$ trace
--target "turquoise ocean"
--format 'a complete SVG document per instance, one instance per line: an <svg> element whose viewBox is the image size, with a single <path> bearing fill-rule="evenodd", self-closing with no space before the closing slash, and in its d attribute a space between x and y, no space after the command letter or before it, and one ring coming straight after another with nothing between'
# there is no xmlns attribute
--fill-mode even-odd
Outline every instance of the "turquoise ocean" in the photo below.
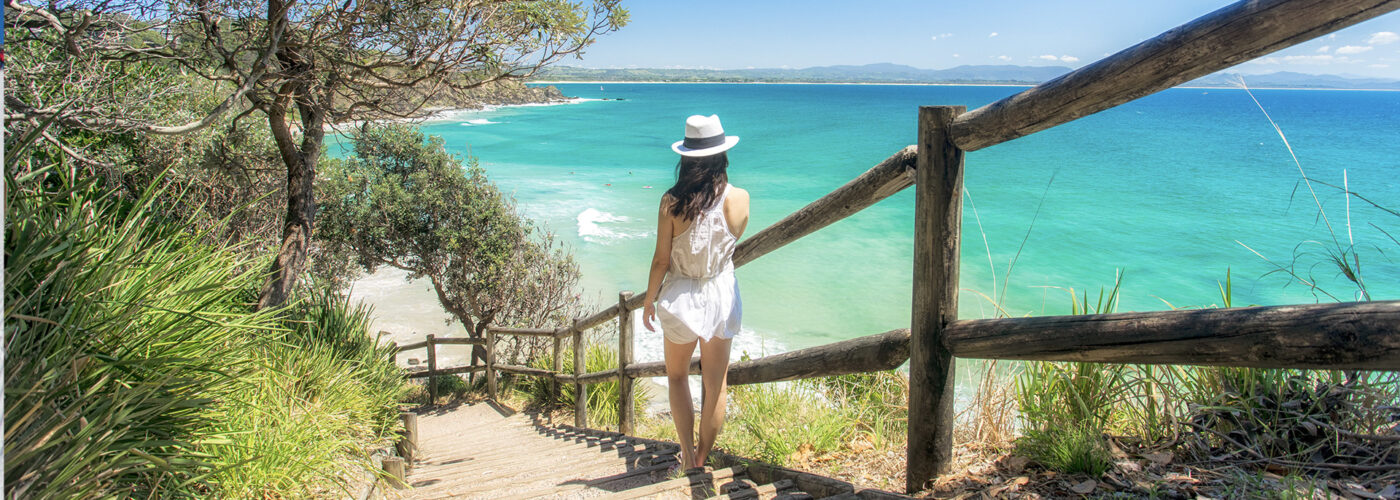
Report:
<svg viewBox="0 0 1400 500"><path fill-rule="evenodd" d="M1283 141L1255 102L1242 90L1178 87L1033 135L966 155L959 317L976 318L1010 315L1066 314L1071 310L1071 291L1094 302L1121 278L1119 312L1219 306L1228 270L1236 306L1358 300L1359 292L1326 256L1339 247L1354 252L1372 299L1400 299L1400 220L1399 216L1342 194L1341 185L1391 210L1400 210L1400 92L1259 89L1252 92L1288 138L1303 172L1315 181L1310 191ZM685 116L718 113L728 134L742 137L730 154L730 182L751 192L749 236L845 183L915 140L919 105L967 105L969 110L1025 89L1005 86L592 83L555 85L575 100L562 105L506 107L449 114L422 124L425 133L442 137L451 152L477 158L495 183L572 251L582 270L585 299L603 305L616 300L619 289L643 293L654 243L657 203L674 179L677 157L668 147L682 136ZM735 348L755 355L812 346L909 326L914 195L908 190L737 270L744 303L744 333ZM414 324L409 319L436 306L432 293L392 272L382 272L357 283L357 293L376 305L395 336L447 330L441 318ZM638 339L641 359L660 359L659 333ZM1309 288L1282 268L1318 285Z"/></svg>

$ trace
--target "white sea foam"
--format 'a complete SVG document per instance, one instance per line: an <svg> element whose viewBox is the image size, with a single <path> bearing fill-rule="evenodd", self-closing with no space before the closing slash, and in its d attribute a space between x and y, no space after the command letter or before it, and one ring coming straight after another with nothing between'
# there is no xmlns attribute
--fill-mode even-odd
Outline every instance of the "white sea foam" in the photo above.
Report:
<svg viewBox="0 0 1400 500"><path fill-rule="evenodd" d="M482 118L475 119L470 119L466 120L461 123L462 126L477 126L482 125L497 124L502 122L492 121L488 119Z"/></svg>
<svg viewBox="0 0 1400 500"><path fill-rule="evenodd" d="M577 215L578 235L587 242L594 243L608 244L620 240L646 237L650 235L650 231L627 231L625 223L631 221L629 217L616 215L590 207Z"/></svg>

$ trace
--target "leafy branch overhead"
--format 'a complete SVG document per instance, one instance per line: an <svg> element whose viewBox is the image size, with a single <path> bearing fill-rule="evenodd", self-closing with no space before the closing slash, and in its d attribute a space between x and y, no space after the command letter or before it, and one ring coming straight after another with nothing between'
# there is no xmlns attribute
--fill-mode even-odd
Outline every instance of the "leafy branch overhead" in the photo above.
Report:
<svg viewBox="0 0 1400 500"><path fill-rule="evenodd" d="M266 2L141 0L128 2L79 1L42 4L5 0L8 46L36 44L36 57L11 58L6 120L24 120L57 115L61 125L90 129L176 134L211 125L223 111L266 111L279 97L295 98L291 90L331 98L326 119L331 123L371 116L412 116L429 96L472 88L494 81L529 77L546 65L577 55L600 35L625 26L629 16L616 0L600 0L586 5L560 1L474 0L347 2L316 0L271 0ZM154 68L172 69L217 83L216 99L198 116L133 114L127 104L188 89L161 86L174 81L165 74L129 74ZM133 76L147 77L152 86L125 93L91 92L93 85ZM66 80L73 85L59 90L39 84Z"/></svg>
<svg viewBox="0 0 1400 500"><path fill-rule="evenodd" d="M363 2L320 0L269 0L265 2L137 0L133 2L79 1L38 6L6 0L5 25L10 42L33 52L10 76L14 87L5 95L7 121L34 124L52 118L62 127L93 131L183 134L207 127L229 112L237 112L230 126L258 112L264 116L286 171L287 208L280 243L259 298L260 308L276 307L285 303L306 262L315 218L313 187L327 127L350 120L414 116L428 100L493 82L529 77L544 66L579 53L599 35L621 28L629 17L616 0L576 3L554 0L427 0ZM159 82L130 86L131 95L91 91L92 87L132 68L151 67L172 81L175 75L198 75L202 93L216 95L206 111L189 116L141 112L143 99L179 97ZM54 82L75 82L53 93Z"/></svg>

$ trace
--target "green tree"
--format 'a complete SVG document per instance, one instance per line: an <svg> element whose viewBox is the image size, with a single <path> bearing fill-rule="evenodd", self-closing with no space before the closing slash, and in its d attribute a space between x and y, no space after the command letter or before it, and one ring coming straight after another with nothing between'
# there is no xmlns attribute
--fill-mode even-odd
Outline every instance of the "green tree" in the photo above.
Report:
<svg viewBox="0 0 1400 500"><path fill-rule="evenodd" d="M214 124L226 112L237 112L234 121L259 113L264 116L286 172L286 209L280 243L259 298L260 308L284 304L306 262L315 218L314 184L327 126L351 120L413 115L431 96L474 88L486 83L528 77L544 66L580 52L599 35L623 27L628 16L616 0L575 3L559 0L392 0L377 2L343 2L335 0L197 1L140 0L127 2L84 0L33 5L7 0L5 11L6 38L47 51L40 64L22 67L17 73L27 79L6 95L6 119L32 125L53 117L60 126L88 130L166 134L186 134ZM179 94L160 84L101 88L109 75L146 63L207 80L218 96L208 108L192 117L179 114L152 116L131 111L135 103ZM71 89L61 96L51 91L54 86Z"/></svg>
<svg viewBox="0 0 1400 500"><path fill-rule="evenodd" d="M328 163L317 188L321 221L318 233L318 261L329 266L349 264L371 272L383 264L409 272L409 279L428 278L444 309L461 321L472 337L482 337L487 326L541 327L562 322L579 309L579 298L574 289L580 273L571 256L555 246L552 235L535 228L533 222L517 213L513 200L499 191L472 158L463 163L445 151L440 137L425 138L417 128L403 125L375 126L365 125L354 135L356 158Z"/></svg>

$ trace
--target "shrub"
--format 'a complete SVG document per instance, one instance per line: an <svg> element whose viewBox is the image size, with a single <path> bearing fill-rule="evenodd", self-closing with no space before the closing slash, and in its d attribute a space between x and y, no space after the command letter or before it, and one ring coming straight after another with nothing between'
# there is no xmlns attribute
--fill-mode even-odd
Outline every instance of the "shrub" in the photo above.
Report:
<svg viewBox="0 0 1400 500"><path fill-rule="evenodd" d="M6 362L5 451L6 496L14 497L55 497L124 496L177 487L201 477L210 470L197 444L219 437L210 431L216 395L226 392L229 381L256 369L247 353L238 349L248 332L274 328L270 314L253 313L238 299L243 291L256 286L261 277L245 272L248 262L224 248L201 244L178 225L160 222L151 191L131 202L114 199L92 181L78 181L47 167L19 179L7 174L5 317Z"/></svg>
<svg viewBox="0 0 1400 500"><path fill-rule="evenodd" d="M211 496L298 496L338 488L352 463L367 467L367 448L386 441L403 379L365 336L367 312L326 294L290 310L254 312L251 305L262 278L259 265L231 247L217 244L161 209L159 190L149 188L135 199L113 196L94 181L78 181L49 166L17 178L6 168L5 455L6 497L27 498Z"/></svg>

